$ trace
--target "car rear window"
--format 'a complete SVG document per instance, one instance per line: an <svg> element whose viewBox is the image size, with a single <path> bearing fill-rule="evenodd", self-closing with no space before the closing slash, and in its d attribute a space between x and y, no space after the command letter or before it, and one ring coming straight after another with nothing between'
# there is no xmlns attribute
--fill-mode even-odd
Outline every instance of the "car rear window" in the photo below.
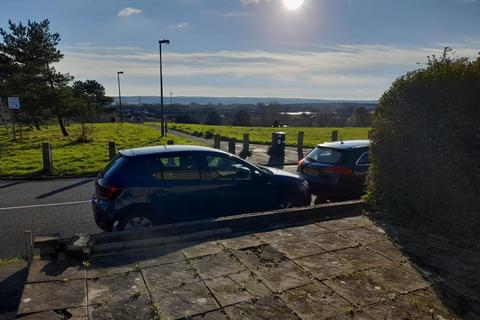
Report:
<svg viewBox="0 0 480 320"><path fill-rule="evenodd" d="M343 154L340 150L324 147L315 147L306 157L307 159L314 162L325 163L330 164L334 164L338 163L341 159Z"/></svg>
<svg viewBox="0 0 480 320"><path fill-rule="evenodd" d="M119 154L117 156L110 161L107 165L100 173L100 177L104 178L108 178L111 176L121 168L127 161L124 156L123 156Z"/></svg>

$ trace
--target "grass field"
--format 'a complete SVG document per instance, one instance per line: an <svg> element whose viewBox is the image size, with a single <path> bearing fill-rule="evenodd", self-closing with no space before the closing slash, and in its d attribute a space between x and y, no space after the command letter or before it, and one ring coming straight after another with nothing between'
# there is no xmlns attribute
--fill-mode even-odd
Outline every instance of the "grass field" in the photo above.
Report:
<svg viewBox="0 0 480 320"><path fill-rule="evenodd" d="M340 139L346 140L357 139L367 139L370 128L350 127L352 128L323 128L297 127L283 128L261 127L244 127L222 126L199 125L193 124L173 124L169 126L173 129L190 134L209 138L215 134L220 134L223 139L234 138L238 141L242 141L244 133L249 133L250 143L271 144L271 133L277 131L282 131L286 133L286 144L292 146L297 146L297 136L299 131L304 131L304 146L308 147L312 147L320 143L327 141L331 141L331 131L338 130Z"/></svg>
<svg viewBox="0 0 480 320"><path fill-rule="evenodd" d="M63 137L58 126L47 126L39 130L28 128L23 128L23 141L17 138L17 142L12 141L12 135L7 137L5 127L0 127L0 176L23 176L39 174L42 169L42 155L41 146L42 142L48 142L52 144L53 175L70 175L95 173L104 168L108 161L108 142L112 140L116 142L117 150L134 147L165 144L167 139L161 139L159 131L146 126L126 123L103 123L93 125L93 141L88 143L81 143L77 141L80 134L80 126L75 124L68 127L69 137ZM174 140L174 144L199 144L169 135L168 140Z"/></svg>

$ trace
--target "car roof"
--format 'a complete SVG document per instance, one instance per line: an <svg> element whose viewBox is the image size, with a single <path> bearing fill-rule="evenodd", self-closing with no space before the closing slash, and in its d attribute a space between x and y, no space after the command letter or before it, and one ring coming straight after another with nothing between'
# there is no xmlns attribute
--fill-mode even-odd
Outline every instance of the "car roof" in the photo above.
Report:
<svg viewBox="0 0 480 320"><path fill-rule="evenodd" d="M131 157L151 155L165 154L177 152L213 152L229 154L220 150L208 147L191 145L161 145L159 146L155 146L135 148L123 150L118 151L120 154L126 157Z"/></svg>
<svg viewBox="0 0 480 320"><path fill-rule="evenodd" d="M338 149L353 149L357 148L368 147L371 141L367 140L344 140L346 141L327 142L320 144L316 145L319 147L326 147Z"/></svg>

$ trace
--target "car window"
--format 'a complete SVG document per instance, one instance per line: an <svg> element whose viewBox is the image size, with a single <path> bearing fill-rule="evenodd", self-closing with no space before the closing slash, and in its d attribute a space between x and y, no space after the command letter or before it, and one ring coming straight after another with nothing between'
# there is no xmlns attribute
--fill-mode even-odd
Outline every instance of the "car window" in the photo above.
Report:
<svg viewBox="0 0 480 320"><path fill-rule="evenodd" d="M212 179L217 180L248 180L252 179L251 169L241 163L232 159L220 156L206 156L208 170Z"/></svg>
<svg viewBox="0 0 480 320"><path fill-rule="evenodd" d="M156 159L156 164L152 171L152 175L155 179L172 180L200 180L200 173L198 164L193 156L189 155L182 155L180 156L161 157Z"/></svg>
<svg viewBox="0 0 480 320"><path fill-rule="evenodd" d="M369 157L369 153L368 152L364 152L360 157L357 162L357 165L368 166L370 163Z"/></svg>
<svg viewBox="0 0 480 320"><path fill-rule="evenodd" d="M321 147L315 147L306 157L307 159L311 161L330 164L334 164L339 162L342 157L343 153L339 150L331 148Z"/></svg>

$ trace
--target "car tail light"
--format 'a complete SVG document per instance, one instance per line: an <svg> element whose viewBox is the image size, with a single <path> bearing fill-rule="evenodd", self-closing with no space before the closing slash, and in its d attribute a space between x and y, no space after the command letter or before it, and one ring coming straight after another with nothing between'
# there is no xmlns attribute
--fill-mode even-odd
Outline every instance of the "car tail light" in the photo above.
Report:
<svg viewBox="0 0 480 320"><path fill-rule="evenodd" d="M106 200L112 200L119 196L118 195L123 191L123 188L121 188L113 186L103 186L98 183L96 183L96 194L98 198Z"/></svg>
<svg viewBox="0 0 480 320"><path fill-rule="evenodd" d="M323 169L322 173L332 173L342 175L350 175L354 172L349 168L344 166L334 166L330 167Z"/></svg>

